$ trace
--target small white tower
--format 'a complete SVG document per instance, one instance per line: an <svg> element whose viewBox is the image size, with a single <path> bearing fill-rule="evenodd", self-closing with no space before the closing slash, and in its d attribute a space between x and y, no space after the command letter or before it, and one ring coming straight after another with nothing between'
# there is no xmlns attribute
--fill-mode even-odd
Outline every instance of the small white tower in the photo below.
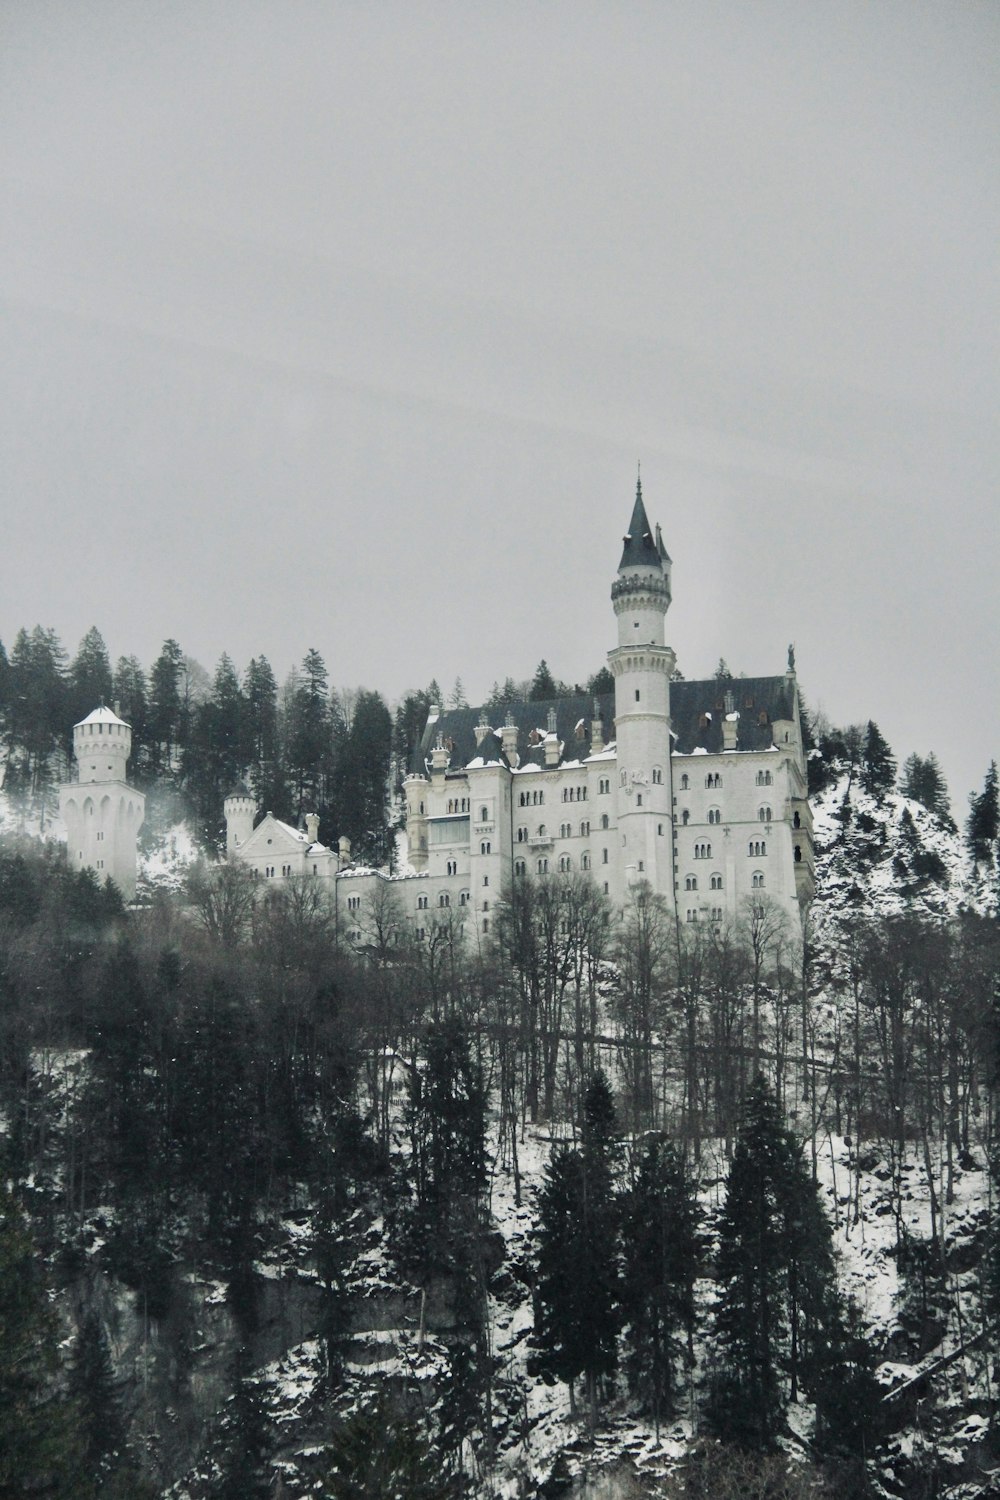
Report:
<svg viewBox="0 0 1000 1500"><path fill-rule="evenodd" d="M228 794L224 801L224 812L226 823L226 855L232 857L247 841L253 831L255 818L257 810L255 800L245 786L241 783Z"/></svg>
<svg viewBox="0 0 1000 1500"><path fill-rule="evenodd" d="M659 892L673 893L673 878L669 684L676 660L673 650L664 644L664 619L671 600L670 562L658 530L654 536L647 518L639 480L630 525L611 595L618 626L618 645L607 658L614 677L618 776L617 816L623 884L646 880Z"/></svg>
<svg viewBox="0 0 1000 1500"><path fill-rule="evenodd" d="M74 753L77 765L77 780L60 787L60 812L66 826L68 858L72 869L92 868L100 880L111 878L127 901L135 898L137 867L137 836L144 820L144 795L126 783L126 768L131 749L131 727L102 704L73 728Z"/></svg>

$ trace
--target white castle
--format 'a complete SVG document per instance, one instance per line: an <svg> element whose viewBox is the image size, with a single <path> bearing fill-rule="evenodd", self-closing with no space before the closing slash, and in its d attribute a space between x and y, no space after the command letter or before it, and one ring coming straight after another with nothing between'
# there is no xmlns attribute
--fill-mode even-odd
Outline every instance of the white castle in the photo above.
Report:
<svg viewBox="0 0 1000 1500"><path fill-rule="evenodd" d="M374 893L395 887L399 917L419 941L460 914L469 936L487 936L498 899L518 878L584 875L596 882L619 913L641 882L665 897L681 922L718 924L741 917L752 897L785 911L793 935L813 891L813 845L793 651L783 676L692 681L675 679L675 653L665 642L665 617L671 600L670 557L648 523L640 484L611 596L619 641L608 657L615 695L513 704L497 726L486 711L432 707L404 783L409 871L399 875L351 868L345 839L336 852L319 842L317 817L298 830L269 814L255 827L255 802L243 786L226 798L227 853L249 865L261 879L320 878L331 882L341 928L354 942L362 942Z"/></svg>
<svg viewBox="0 0 1000 1500"><path fill-rule="evenodd" d="M71 869L91 868L101 881L111 877L126 900L134 900L136 888L138 834L144 820L145 796L126 782L126 767L131 751L131 727L109 709L101 705L73 728L74 755L77 766L77 779L62 785L59 792L60 814L67 829L67 856Z"/></svg>

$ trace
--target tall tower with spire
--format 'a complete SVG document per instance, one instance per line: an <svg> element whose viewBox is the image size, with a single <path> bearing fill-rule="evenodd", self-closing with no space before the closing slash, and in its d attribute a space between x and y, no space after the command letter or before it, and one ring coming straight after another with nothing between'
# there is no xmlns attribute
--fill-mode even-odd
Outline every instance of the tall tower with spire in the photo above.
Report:
<svg viewBox="0 0 1000 1500"><path fill-rule="evenodd" d="M637 481L635 502L611 596L618 627L618 645L607 658L614 678L617 751L619 861L624 885L648 881L653 889L665 894L674 892L672 838L671 738L669 685L676 661L674 651L665 644L665 616L671 600L670 563L658 526L653 532L644 507L640 477Z"/></svg>

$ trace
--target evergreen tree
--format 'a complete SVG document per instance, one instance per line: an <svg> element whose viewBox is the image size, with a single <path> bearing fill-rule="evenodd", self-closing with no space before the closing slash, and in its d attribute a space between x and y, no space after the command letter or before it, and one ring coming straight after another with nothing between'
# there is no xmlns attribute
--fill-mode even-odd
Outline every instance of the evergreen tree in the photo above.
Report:
<svg viewBox="0 0 1000 1500"><path fill-rule="evenodd" d="M54 785L53 755L64 743L68 715L65 652L54 631L36 625L30 634L22 629L16 637L9 664L9 694L7 732L10 757L5 778L7 788L20 790L47 809Z"/></svg>
<svg viewBox="0 0 1000 1500"><path fill-rule="evenodd" d="M606 1078L598 1071L588 1087L583 1110L583 1147L577 1151L558 1146L553 1152L539 1196L538 1271L536 1306L536 1331L544 1367L569 1385L572 1403L575 1379L585 1377L592 1427L596 1421L599 1381L613 1371L617 1363L618 1299L617 1249L618 1226L612 1179L615 1119Z"/></svg>
<svg viewBox="0 0 1000 1500"><path fill-rule="evenodd" d="M870 1433L877 1404L871 1365L855 1309L841 1297L837 1286L831 1231L819 1198L818 1187L805 1162L800 1145L784 1127L777 1100L759 1075L748 1092L742 1129L736 1146L720 1227L719 1276L721 1291L715 1318L720 1360L711 1401L710 1420L721 1437L747 1448L770 1451L776 1444L787 1400L797 1398L800 1387L815 1401L822 1451L841 1455L854 1452ZM852 1398L850 1411L839 1409L849 1391Z"/></svg>
<svg viewBox="0 0 1000 1500"><path fill-rule="evenodd" d="M544 659L542 659L537 667L532 680L529 697L531 702L550 700L556 698L558 692L557 685Z"/></svg>
<svg viewBox="0 0 1000 1500"><path fill-rule="evenodd" d="M350 725L339 737L334 779L334 799L338 832L350 837L355 857L377 866L388 862L390 855L390 834L388 824L392 736L392 719L380 694L362 689L358 692Z"/></svg>
<svg viewBox="0 0 1000 1500"><path fill-rule="evenodd" d="M75 1399L79 1413L88 1472L101 1484L124 1465L125 1426L121 1412L107 1337L98 1313L92 1307L85 1314L75 1339L70 1370L70 1390Z"/></svg>
<svg viewBox="0 0 1000 1500"><path fill-rule="evenodd" d="M236 672L228 655L224 654L218 663L209 699L195 707L182 764L185 786L193 804L203 838L210 842L220 842L222 837L222 805L225 797L236 782L242 770L241 756L244 704Z"/></svg>
<svg viewBox="0 0 1000 1500"><path fill-rule="evenodd" d="M889 746L874 721L869 720L865 730L861 761L860 781L864 789L881 801L885 792L894 787L896 775L896 764Z"/></svg>
<svg viewBox="0 0 1000 1500"><path fill-rule="evenodd" d="M224 1415L223 1424L225 1440L221 1479L212 1492L216 1500L267 1500L272 1494L271 1478L268 1469L268 1460L273 1449L269 1420L259 1382L254 1378L249 1350L241 1345L236 1352L233 1363L233 1395Z"/></svg>
<svg viewBox="0 0 1000 1500"><path fill-rule="evenodd" d="M68 672L68 708L67 749L71 747L71 728L101 704L111 706L113 685L109 654L103 639L96 627L92 627L83 637Z"/></svg>
<svg viewBox="0 0 1000 1500"><path fill-rule="evenodd" d="M405 695L395 712L393 728L392 749L397 768L397 776L400 781L407 774L413 754L422 736L427 720L430 701L426 692L410 692Z"/></svg>
<svg viewBox="0 0 1000 1500"><path fill-rule="evenodd" d="M118 658L112 682L112 703L118 705L117 712L132 728L132 743L131 760L133 768L137 771L141 768L148 749L148 688L145 674L139 660L134 656Z"/></svg>
<svg viewBox="0 0 1000 1500"><path fill-rule="evenodd" d="M460 1490L455 1477L443 1472L440 1457L420 1424L399 1416L384 1398L350 1417L329 1445L330 1467L320 1494L323 1500L457 1500Z"/></svg>
<svg viewBox="0 0 1000 1500"><path fill-rule="evenodd" d="M946 826L955 827L951 817L948 791L944 776L936 757L933 753L924 758L914 753L909 756L904 764L900 777L900 792L920 803Z"/></svg>
<svg viewBox="0 0 1000 1500"><path fill-rule="evenodd" d="M990 864L995 862L998 836L1000 838L1000 794L998 790L998 771L996 761L992 761L986 775L983 790L980 794L970 794L969 800L970 810L966 824L966 845L972 859L977 863Z"/></svg>
<svg viewBox="0 0 1000 1500"><path fill-rule="evenodd" d="M454 709L468 708L468 704L461 678L456 677L449 699L449 708Z"/></svg>
<svg viewBox="0 0 1000 1500"><path fill-rule="evenodd" d="M47 1500L86 1500L93 1492L84 1464L82 1443L73 1407L60 1392L57 1328L48 1301L39 1257L29 1237L22 1214L8 1191L0 1184L0 1497L5 1500L27 1495L45 1496Z"/></svg>
<svg viewBox="0 0 1000 1500"><path fill-rule="evenodd" d="M742 1128L736 1145L720 1227L718 1270L721 1293L715 1314L720 1360L711 1402L711 1420L721 1436L748 1448L767 1449L774 1447L784 1408L781 1373L788 1329L785 1281L784 1206L789 1163L788 1143L776 1100L760 1075L747 1093Z"/></svg>
<svg viewBox="0 0 1000 1500"><path fill-rule="evenodd" d="M614 693L614 678L608 666L603 666L588 679L586 686L587 693L593 696L599 696L610 695Z"/></svg>
<svg viewBox="0 0 1000 1500"><path fill-rule="evenodd" d="M246 768L248 781L259 808L283 813L284 794L281 785L281 776L277 687L273 672L266 657L252 658L244 674L239 763Z"/></svg>
<svg viewBox="0 0 1000 1500"><path fill-rule="evenodd" d="M148 727L152 765L155 771L171 769L173 756L180 737L182 712L181 685L183 654L178 643L171 638L164 642L161 652L151 670L149 684Z"/></svg>
<svg viewBox="0 0 1000 1500"><path fill-rule="evenodd" d="M327 693L328 675L322 656L314 649L310 649L303 660L300 674L291 697L286 735L286 761L291 784L293 817L300 818L307 812L321 812L327 803L331 768L331 716Z"/></svg>
<svg viewBox="0 0 1000 1500"><path fill-rule="evenodd" d="M672 1144L653 1134L645 1138L635 1184L622 1203L622 1320L626 1324L627 1368L630 1389L649 1403L658 1432L661 1417L670 1414L673 1403L673 1366L683 1333L689 1354L694 1326L693 1288L696 1265L696 1198L684 1170L683 1159Z"/></svg>

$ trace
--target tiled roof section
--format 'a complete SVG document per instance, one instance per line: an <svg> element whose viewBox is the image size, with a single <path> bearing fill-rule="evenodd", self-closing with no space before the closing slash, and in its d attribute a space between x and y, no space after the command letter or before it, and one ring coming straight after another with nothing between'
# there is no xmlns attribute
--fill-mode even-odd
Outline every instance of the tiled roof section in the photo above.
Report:
<svg viewBox="0 0 1000 1500"><path fill-rule="evenodd" d="M628 533L624 539L624 547L618 571L628 567L637 566L653 567L662 571L662 562L659 546L650 526L644 506L641 489L641 480L638 480L634 507Z"/></svg>
<svg viewBox="0 0 1000 1500"><path fill-rule="evenodd" d="M499 738L508 710L518 729L517 747L521 766L532 764L545 767L543 740L547 732L549 709L556 713L556 732L563 745L563 761L581 760L589 756L593 701L592 695L578 695L561 699L511 704L508 708L489 711L472 708L446 710L426 727L410 766L410 772L425 773L429 770L432 752L439 732L450 749L449 769L461 769L478 756L503 760L502 752L492 750L492 741L484 739L482 747L477 747L474 731L484 711ZM598 698L605 744L614 738L614 696L609 694ZM538 731L538 744L530 743L532 731ZM582 719L583 738L577 738L577 726Z"/></svg>
<svg viewBox="0 0 1000 1500"><path fill-rule="evenodd" d="M772 745L772 723L776 720L792 720L794 716L795 683L784 676L757 678L710 679L701 681L680 680L670 683L670 694L672 728L676 737L674 749L688 755L699 748L712 753L721 753L723 749L723 721L730 710L739 713L736 749L743 751L766 750Z"/></svg>

